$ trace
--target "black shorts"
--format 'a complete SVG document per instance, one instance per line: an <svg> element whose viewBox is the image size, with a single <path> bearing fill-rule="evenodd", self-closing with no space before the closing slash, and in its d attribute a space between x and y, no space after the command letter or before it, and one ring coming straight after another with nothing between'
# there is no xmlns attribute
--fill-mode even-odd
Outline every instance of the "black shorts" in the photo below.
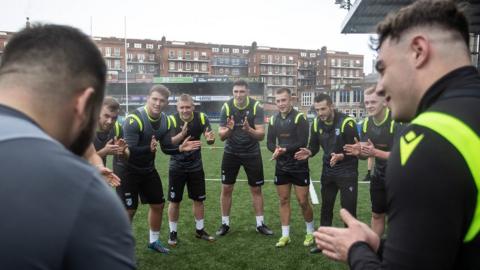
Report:
<svg viewBox="0 0 480 270"><path fill-rule="evenodd" d="M387 209L387 200L386 196L385 179L375 174L374 173L371 177L370 186L370 193L372 208L372 212L379 214L386 213Z"/></svg>
<svg viewBox="0 0 480 270"><path fill-rule="evenodd" d="M289 172L281 170L276 169L275 174L274 183L275 185L279 185L292 184L298 186L308 186L310 183L310 176L308 171L304 172Z"/></svg>
<svg viewBox="0 0 480 270"><path fill-rule="evenodd" d="M116 188L117 193L127 209L137 209L138 205L138 198L140 197L142 204L160 204L165 202L161 179L156 169L150 172L144 173L136 172L124 167L117 167L117 173L121 180L121 185Z"/></svg>
<svg viewBox="0 0 480 270"><path fill-rule="evenodd" d="M206 199L205 190L205 177L203 169L193 172L186 172L179 170L169 170L169 177L168 200L171 202L180 202L182 201L185 184L187 185L187 187L189 198L195 201L203 201Z"/></svg>
<svg viewBox="0 0 480 270"><path fill-rule="evenodd" d="M263 164L261 155L244 156L240 156L233 154L228 153L224 153L222 161L221 170L222 183L225 184L231 185L235 184L238 173L241 165L243 166L247 176L248 180L248 184L253 187L256 186L262 186L264 183Z"/></svg>

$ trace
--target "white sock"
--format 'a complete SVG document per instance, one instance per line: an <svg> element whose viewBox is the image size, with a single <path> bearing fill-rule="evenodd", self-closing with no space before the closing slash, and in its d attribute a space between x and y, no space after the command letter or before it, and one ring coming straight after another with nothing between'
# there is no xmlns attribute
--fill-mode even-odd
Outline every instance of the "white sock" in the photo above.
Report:
<svg viewBox="0 0 480 270"><path fill-rule="evenodd" d="M289 235L289 230L290 226L288 225L286 226L281 226L282 230L282 237L288 237Z"/></svg>
<svg viewBox="0 0 480 270"><path fill-rule="evenodd" d="M195 219L196 229L197 230L202 230L204 227L204 219L200 219L200 220Z"/></svg>
<svg viewBox="0 0 480 270"><path fill-rule="evenodd" d="M222 224L226 224L225 225L229 226L229 216L222 216Z"/></svg>
<svg viewBox="0 0 480 270"><path fill-rule="evenodd" d="M306 226L306 230L307 234L312 234L314 231L314 221L310 221L312 222L305 222Z"/></svg>
<svg viewBox="0 0 480 270"><path fill-rule="evenodd" d="M149 235L150 243L152 243L158 240L159 238L159 236L160 232L158 231L153 231L151 229Z"/></svg>
<svg viewBox="0 0 480 270"><path fill-rule="evenodd" d="M177 222L175 222L169 221L169 224L170 232L177 232Z"/></svg>
<svg viewBox="0 0 480 270"><path fill-rule="evenodd" d="M256 216L256 223L257 227L261 226L264 222L264 216Z"/></svg>

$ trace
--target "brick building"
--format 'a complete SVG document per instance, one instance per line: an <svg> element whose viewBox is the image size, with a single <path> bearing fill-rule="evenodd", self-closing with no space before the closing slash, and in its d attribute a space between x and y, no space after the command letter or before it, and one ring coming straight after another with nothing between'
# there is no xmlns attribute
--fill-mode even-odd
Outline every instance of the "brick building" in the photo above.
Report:
<svg viewBox="0 0 480 270"><path fill-rule="evenodd" d="M364 60L363 55L355 55L344 52L330 51L325 47L315 50L294 49L259 46L254 41L250 46L171 41L167 41L164 36L161 40L141 39L127 39L112 37L92 37L104 57L108 68L107 91L114 89L117 95L123 91L126 77L132 90L131 94L137 94L139 87L156 82L168 82L172 78L183 77L187 80L196 81L226 80L233 81L240 78L246 78L251 81L263 83L264 93L255 97L268 103L273 103L275 90L282 87L289 87L296 99L296 106L301 110L307 112L311 109L314 96L321 92L330 93L337 107L344 112L360 115L363 89L362 82L364 77L363 68ZM0 32L0 57L9 38L14 32ZM218 93L211 95L227 96L231 95L230 89L217 89ZM119 100L125 100L124 96Z"/></svg>

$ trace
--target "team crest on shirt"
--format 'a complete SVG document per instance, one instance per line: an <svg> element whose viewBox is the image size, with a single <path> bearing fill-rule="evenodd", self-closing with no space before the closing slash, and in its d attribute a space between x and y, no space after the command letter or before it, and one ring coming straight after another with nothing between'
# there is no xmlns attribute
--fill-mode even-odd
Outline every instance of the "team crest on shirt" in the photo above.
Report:
<svg viewBox="0 0 480 270"><path fill-rule="evenodd" d="M126 198L125 201L127 206L132 206L133 202L132 198Z"/></svg>
<svg viewBox="0 0 480 270"><path fill-rule="evenodd" d="M335 135L338 136L340 135L340 130L341 129L337 128L335 130Z"/></svg>
<svg viewBox="0 0 480 270"><path fill-rule="evenodd" d="M175 198L175 192L171 191L173 192L170 192L170 198L173 198L171 199Z"/></svg>

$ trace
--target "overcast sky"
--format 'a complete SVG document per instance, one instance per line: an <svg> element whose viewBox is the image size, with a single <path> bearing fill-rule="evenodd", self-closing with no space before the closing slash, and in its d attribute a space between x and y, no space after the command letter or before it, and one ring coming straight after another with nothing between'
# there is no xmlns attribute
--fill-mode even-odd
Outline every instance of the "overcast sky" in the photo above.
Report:
<svg viewBox="0 0 480 270"><path fill-rule="evenodd" d="M20 0L12 1L2 0L2 16L0 16L0 31L17 31L25 25L25 18L30 17L31 22L46 22L72 25L81 29L89 35L92 31L93 36L124 36L124 19L126 15L128 38L141 38L160 39L164 35L168 40L206 42L239 45L250 45L255 40L259 46L308 49L318 49L325 45L329 50L346 51L352 53L365 55L365 74L370 73L374 52L368 48L369 35L340 34L342 22L345 18L347 11L334 4L335 0L243 0L239 1L219 0L173 0L169 1L137 0L133 1L109 0L85 0L81 1L65 0Z"/></svg>

